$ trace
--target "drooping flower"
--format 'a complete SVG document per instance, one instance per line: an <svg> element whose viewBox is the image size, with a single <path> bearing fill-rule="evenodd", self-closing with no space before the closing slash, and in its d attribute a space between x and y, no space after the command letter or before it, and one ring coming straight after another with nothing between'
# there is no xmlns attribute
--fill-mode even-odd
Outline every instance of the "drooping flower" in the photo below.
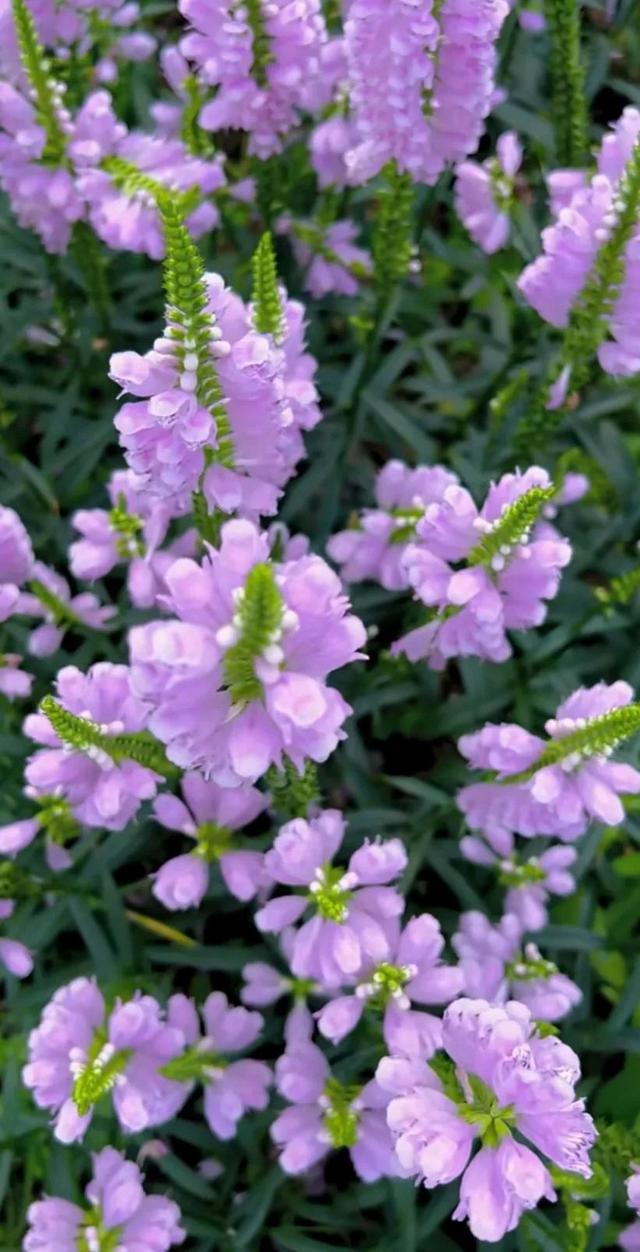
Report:
<svg viewBox="0 0 640 1252"><path fill-rule="evenodd" d="M382 1059L375 1078L390 1097L387 1115L401 1172L433 1188L461 1176L460 1202L453 1216L458 1219L468 1218L472 1233L479 1239L495 1243L516 1226L523 1212L536 1206L542 1198L555 1199L551 1178L537 1151L561 1169L590 1177L589 1150L595 1139L595 1129L582 1100L575 1098L575 1085L581 1074L576 1054L556 1037L538 1037L526 1006L512 1001L501 1007L464 997L446 1008L443 1021L443 1052L427 1063L400 1055ZM469 1160L478 1139L480 1150ZM515 1141L513 1131L526 1143Z"/></svg>
<svg viewBox="0 0 640 1252"><path fill-rule="evenodd" d="M548 922L547 901L551 895L568 896L575 890L575 881L570 871L576 859L576 849L570 846L554 845L538 855L522 856L514 850L515 839L510 831L504 831L498 839L487 836L487 842L476 836L466 836L461 840L460 849L465 857L474 864L494 867L499 883L507 889L504 902L505 912L518 916L523 930L529 932L542 929Z"/></svg>
<svg viewBox="0 0 640 1252"><path fill-rule="evenodd" d="M498 663L512 655L506 629L527 629L542 623L546 615L545 601L557 595L562 570L571 557L570 544L547 526L540 534L533 528L545 504L554 497L555 490L546 471L534 466L523 473L507 474L493 484L481 509L477 509L469 493L459 485L447 486L440 501L430 504L416 525L417 539L408 545L401 561L416 598L428 607L427 621L394 644L393 653L405 653L411 661L426 658L431 668L441 669L452 656L478 656Z"/></svg>
<svg viewBox="0 0 640 1252"><path fill-rule="evenodd" d="M321 988L311 979L294 977L282 973L276 967L261 961L247 963L242 970L244 983L239 996L248 1007L261 1008L274 1004L284 996L290 997L292 1003L284 1023L283 1032L287 1046L302 1039L308 1040L313 1032L313 1019L306 1003L308 997L321 995ZM287 928L280 934L279 945L286 964L290 966L295 937L294 928Z"/></svg>
<svg viewBox="0 0 640 1252"><path fill-rule="evenodd" d="M344 822L338 810L326 810L310 820L295 819L282 827L264 861L266 872L272 882L299 889L295 893L273 897L256 915L256 924L264 933L278 933L299 921L309 907L313 915L302 924L291 943L290 965L295 977L311 978L330 990L356 981L361 974L390 959L397 934L397 921L403 910L403 899L395 889L387 885L400 875L406 866L406 852L400 840L365 842L350 858L347 870L332 864L344 836Z"/></svg>
<svg viewBox="0 0 640 1252"><path fill-rule="evenodd" d="M356 133L352 119L337 113L316 125L312 131L309 140L309 152L311 163L317 175L319 187L324 188L331 186L343 187L347 185L349 178L348 168L345 159L346 154L356 143Z"/></svg>
<svg viewBox="0 0 640 1252"><path fill-rule="evenodd" d="M279 1163L285 1173L294 1175L303 1173L324 1158L332 1149L347 1148L356 1172L363 1181L371 1182L394 1173L393 1147L384 1112L386 1098L374 1080L363 1085L357 1084L345 1085L332 1076L328 1062L319 1048L308 1040L302 1039L289 1045L276 1064L276 1087L290 1106L276 1118L269 1131L280 1152Z"/></svg>
<svg viewBox="0 0 640 1252"><path fill-rule="evenodd" d="M146 709L132 690L130 670L125 666L98 661L85 675L71 665L59 671L56 681L58 708L70 714L86 723L90 731L85 747L76 735L77 745L59 737L47 716L41 712L27 716L24 728L27 735L43 746L28 759L25 772L27 783L36 796L56 796L67 800L76 819L85 825L120 831L133 818L144 800L153 798L159 778L153 770L117 753L115 742L119 736L141 732L146 728ZM114 756L109 750L109 740L114 740ZM91 742L95 737L91 731L101 738L101 744Z"/></svg>
<svg viewBox="0 0 640 1252"><path fill-rule="evenodd" d="M304 274L305 289L315 298L321 298L332 292L346 296L355 296L360 289L361 280L370 275L372 266L369 253L355 243L359 231L354 222L347 219L335 221L324 228L315 223L296 221L285 215L278 220L277 231L290 236L295 257Z"/></svg>
<svg viewBox="0 0 640 1252"><path fill-rule="evenodd" d="M461 914L458 930L452 939L452 945L460 960L466 994L473 998L483 998L500 1005L509 1000L518 1000L528 1007L534 1019L553 1023L566 1016L582 1000L582 993L575 983L559 971L553 963L543 958L535 944L523 941L523 930L520 918L507 912L497 925L492 925L487 916L477 910Z"/></svg>
<svg viewBox="0 0 640 1252"><path fill-rule="evenodd" d="M204 1082L204 1109L207 1122L213 1133L223 1140L232 1139L236 1133L238 1121L249 1111L260 1111L267 1108L271 1071L266 1063L249 1058L232 1059L235 1053L243 1052L254 1044L264 1023L261 1014L239 1006L231 1006L222 992L212 992L201 1007L205 1033L201 1035L198 1014L192 1002L182 995L172 995L168 1007L168 1019L184 1038L186 1045L185 1051L165 1065L162 1072L168 1078L192 1086L195 1081Z"/></svg>
<svg viewBox="0 0 640 1252"><path fill-rule="evenodd" d="M339 565L342 578L348 582L375 580L388 590L400 590L409 587L409 577L403 560L407 547L415 538L417 525L430 505L442 500L448 487L458 485L458 476L440 466L420 466L413 469L398 460L390 460L378 474L375 483L376 508L364 509L353 526L332 536L327 545L327 553Z"/></svg>
<svg viewBox="0 0 640 1252"><path fill-rule="evenodd" d="M173 1118L190 1091L185 1084L165 1077L161 1068L184 1050L186 1040L180 1027L167 1021L154 998L138 993L125 1002L117 1001L110 1014L96 982L80 977L57 991L44 1009L39 1025L30 1033L28 1042L29 1060L23 1070L23 1082L32 1092L37 1105L54 1113L54 1137L68 1144L82 1138L91 1120L96 1102L110 1093L119 1123L124 1132L135 1133Z"/></svg>
<svg viewBox="0 0 640 1252"><path fill-rule="evenodd" d="M346 156L351 181L365 182L391 160L418 182L434 184L447 163L459 162L477 148L492 101L496 60L495 43L509 8L507 0L446 0L437 5L428 0L352 0L344 23L352 110L358 141Z"/></svg>
<svg viewBox="0 0 640 1252"><path fill-rule="evenodd" d="M86 592L73 594L66 580L54 570L39 561L35 561L28 586L29 590L20 594L15 611L21 615L43 619L43 624L32 631L28 640L28 650L33 656L42 657L52 655L60 648L67 630L76 627L103 630L116 613L115 607L102 604L94 594Z"/></svg>
<svg viewBox="0 0 640 1252"><path fill-rule="evenodd" d="M401 1037L403 1050L427 1055L441 1046L441 1021L432 1014L413 1010L413 1005L447 1004L462 992L464 984L463 972L458 968L444 964L442 957L444 942L438 922L429 914L424 913L411 919L401 931L399 926L387 960L373 964L359 975L352 994L332 998L316 1015L320 1033L334 1043L339 1042L353 1030L367 1007L383 1013L382 1031L387 1047L393 1052L397 1040ZM344 981L353 984L352 976Z"/></svg>
<svg viewBox="0 0 640 1252"><path fill-rule="evenodd" d="M350 710L338 692L325 685L329 672L358 658L366 636L361 622L351 614L338 578L318 556L306 556L280 565L269 560L268 539L250 522L237 520L223 525L219 549L211 549L200 565L188 560L176 560L165 576L176 618L136 627L129 633L134 688L149 710L149 728L167 747L169 758L187 769L199 768L222 787L255 781L273 764L280 765L284 752L300 770L306 758L324 761L344 735L342 725Z"/></svg>
<svg viewBox="0 0 640 1252"><path fill-rule="evenodd" d="M103 1249L131 1248L138 1252L168 1252L169 1248L183 1242L186 1234L180 1225L181 1215L177 1203L163 1196L145 1194L142 1174L138 1166L112 1147L107 1147L92 1156L93 1176L85 1191L89 1207L83 1208L61 1197L46 1197L30 1205L27 1215L29 1227L22 1246L24 1252L44 1252L48 1248L61 1252L77 1252L78 1248L99 1251Z"/></svg>
<svg viewBox="0 0 640 1252"><path fill-rule="evenodd" d="M196 842L192 851L168 860L153 877L153 894L168 908L173 910L194 907L200 903L208 887L210 862L217 861L227 889L237 898L245 901L251 899L268 880L263 868L263 855L256 851L233 848L232 833L252 822L266 807L268 797L251 786L224 789L196 774L186 774L181 782L182 798L167 794L158 795L154 803L154 814L159 823L168 829L181 832Z"/></svg>
<svg viewBox="0 0 640 1252"><path fill-rule="evenodd" d="M31 691L34 676L21 668L22 656L14 653L0 653L0 693L10 700L28 697ZM2 588L0 588L0 599L2 595Z"/></svg>
<svg viewBox="0 0 640 1252"><path fill-rule="evenodd" d="M473 240L489 255L504 247L508 240L511 228L510 210L513 193L514 179L522 160L522 149L515 131L504 132L498 139L496 146L496 156L481 163L469 160L457 165L455 187L455 205L457 213Z"/></svg>
<svg viewBox="0 0 640 1252"><path fill-rule="evenodd" d="M29 536L17 513L11 508L0 506L0 622L5 620L15 611L19 598L20 587L32 576L34 564L34 555Z"/></svg>
<svg viewBox="0 0 640 1252"><path fill-rule="evenodd" d="M293 6L289 0L275 0L267 6L252 2L239 9L227 0L180 0L179 9L192 28L180 44L183 55L196 66L200 83L215 91L200 113L200 125L209 130L239 129L249 133L248 151L263 159L280 150L284 136L297 124L302 112L312 112L329 102L340 66L329 41L319 0L301 0Z"/></svg>
<svg viewBox="0 0 640 1252"><path fill-rule="evenodd" d="M580 688L559 706L555 716L545 724L550 737L546 742L515 724L487 725L480 731L460 738L459 749L474 768L495 771L495 781L477 782L460 790L456 801L471 828L485 832L492 844L512 832L526 836L545 835L571 841L583 834L590 819L617 826L625 819L620 794L637 794L640 790L640 772L630 765L608 759L615 747L640 728L639 706L631 703L633 692L628 684L621 681L608 685L602 682L590 688Z"/></svg>

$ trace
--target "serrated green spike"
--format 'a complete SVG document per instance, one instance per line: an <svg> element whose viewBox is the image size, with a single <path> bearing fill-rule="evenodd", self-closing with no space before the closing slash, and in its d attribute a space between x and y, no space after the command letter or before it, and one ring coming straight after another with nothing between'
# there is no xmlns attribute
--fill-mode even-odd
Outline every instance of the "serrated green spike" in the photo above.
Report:
<svg viewBox="0 0 640 1252"><path fill-rule="evenodd" d="M278 283L278 277L275 253L271 233L267 230L262 236L252 258L253 287L252 297L254 326L258 332L272 335L276 342L281 340L283 332L283 313Z"/></svg>
<svg viewBox="0 0 640 1252"><path fill-rule="evenodd" d="M66 137L60 123L54 90L55 86L50 76L49 65L43 48L39 42L34 20L25 0L11 0L20 60L31 89L32 101L38 123L45 131L46 139L45 149L40 159L46 162L57 164L63 163L66 155Z"/></svg>
<svg viewBox="0 0 640 1252"><path fill-rule="evenodd" d="M504 509L502 515L468 554L467 561L468 565L491 564L496 558L500 559L504 548L509 549L527 541L531 528L539 516L544 504L552 499L556 491L556 487L552 484L547 487L534 486L524 493Z"/></svg>
<svg viewBox="0 0 640 1252"><path fill-rule="evenodd" d="M168 760L162 745L147 732L130 733L113 736L106 735L95 723L71 713L51 696L45 696L40 705L41 712L46 716L55 732L63 743L78 751L97 755L102 753L117 765L128 759L164 777L170 778L179 775L180 770Z"/></svg>

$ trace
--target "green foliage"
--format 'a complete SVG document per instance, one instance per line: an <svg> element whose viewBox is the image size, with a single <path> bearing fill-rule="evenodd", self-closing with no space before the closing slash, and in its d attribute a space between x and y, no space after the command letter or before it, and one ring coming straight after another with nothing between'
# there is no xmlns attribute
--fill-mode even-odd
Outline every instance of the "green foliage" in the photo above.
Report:
<svg viewBox="0 0 640 1252"><path fill-rule="evenodd" d="M272 766L265 777L271 795L272 805L283 822L298 817L307 818L309 808L320 803L320 794L318 784L318 770L314 762L307 760L301 773L289 758L284 755L281 769Z"/></svg>
<svg viewBox="0 0 640 1252"><path fill-rule="evenodd" d="M372 249L375 283L381 292L388 294L391 287L407 275L414 255L412 217L414 194L414 187L410 176L399 172L392 161L382 171L382 184L378 194L374 230L372 240Z"/></svg>
<svg viewBox="0 0 640 1252"><path fill-rule="evenodd" d="M60 104L56 92L56 84L50 75L50 68L44 50L38 40L34 19L25 0L11 0L11 4L21 62L32 91L33 103L37 122L45 130L46 142L42 159L53 164L61 164L65 161L66 143L59 116Z"/></svg>

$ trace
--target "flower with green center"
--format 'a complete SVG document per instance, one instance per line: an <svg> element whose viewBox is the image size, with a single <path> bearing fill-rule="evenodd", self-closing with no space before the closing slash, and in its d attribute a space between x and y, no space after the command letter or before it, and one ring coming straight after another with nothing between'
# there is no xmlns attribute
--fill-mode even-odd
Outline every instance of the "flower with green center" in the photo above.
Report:
<svg viewBox="0 0 640 1252"><path fill-rule="evenodd" d="M193 854L208 863L212 863L232 848L232 832L227 828L213 821L208 821L200 824L197 828L195 833L196 845Z"/></svg>
<svg viewBox="0 0 640 1252"><path fill-rule="evenodd" d="M366 999L372 1007L383 1009L393 1000L400 1008L409 1009L411 1002L404 990L405 986L418 972L418 966L414 964L396 965L387 962L383 962L378 965L369 979L356 985L355 995L360 999Z"/></svg>
<svg viewBox="0 0 640 1252"><path fill-rule="evenodd" d="M352 876L340 868L328 864L317 869L316 874L309 887L309 898L322 919L340 924L345 921L348 915L348 907L351 896L349 887L353 885Z"/></svg>
<svg viewBox="0 0 640 1252"><path fill-rule="evenodd" d="M121 1241L123 1230L121 1226L106 1229L103 1223L102 1214L98 1208L86 1213L78 1232L76 1243L78 1252L118 1252L122 1246Z"/></svg>
<svg viewBox="0 0 640 1252"><path fill-rule="evenodd" d="M124 560L128 560L135 556L144 556L145 546L140 534L144 524L142 518L137 515L128 512L124 495L119 494L116 505L108 513L110 526L117 536L116 543L116 549L119 557Z"/></svg>
<svg viewBox="0 0 640 1252"><path fill-rule="evenodd" d="M322 1119L323 1127L328 1141L334 1149L355 1147L358 1138L359 1110L357 1103L361 1088L356 1085L344 1085L331 1076L327 1081L320 1103L325 1109Z"/></svg>
<svg viewBox="0 0 640 1252"><path fill-rule="evenodd" d="M458 1105L458 1115L462 1120L475 1128L484 1147L496 1148L501 1140L510 1133L516 1122L516 1116L512 1105L502 1106L494 1093L478 1078L472 1074L461 1077L461 1084L465 1093L465 1102Z"/></svg>
<svg viewBox="0 0 640 1252"><path fill-rule="evenodd" d="M73 1077L72 1100L80 1116L85 1117L100 1099L111 1091L121 1076L131 1054L127 1049L116 1050L108 1040L106 1028L101 1028L95 1032L93 1040L86 1056L81 1048L72 1048L70 1052L70 1071Z"/></svg>

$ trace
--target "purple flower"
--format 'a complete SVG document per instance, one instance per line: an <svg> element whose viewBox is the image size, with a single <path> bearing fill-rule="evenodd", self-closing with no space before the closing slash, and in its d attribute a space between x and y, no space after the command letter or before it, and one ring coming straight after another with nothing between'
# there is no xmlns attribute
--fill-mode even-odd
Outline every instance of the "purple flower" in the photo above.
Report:
<svg viewBox="0 0 640 1252"><path fill-rule="evenodd" d="M401 1172L432 1187L450 1182L462 1174L460 1203L453 1217L468 1218L474 1236L493 1243L515 1228L523 1212L536 1206L542 1198L555 1199L550 1174L530 1145L561 1169L590 1177L589 1150L595 1138L593 1123L573 1089L580 1076L578 1057L556 1037L538 1037L533 1028L530 1013L524 1005L510 1001L502 1008L481 1000L462 998L444 1010L442 1053L430 1063L402 1056L384 1058L377 1067L377 1081L390 1097L387 1115ZM468 1164L477 1138L481 1149ZM515 1142L513 1130L528 1143Z"/></svg>
<svg viewBox="0 0 640 1252"><path fill-rule="evenodd" d="M20 667L22 658L19 654L9 653L1 653L0 658L0 693L10 700L29 697L34 676ZM2 598L2 588L0 588L0 601Z"/></svg>
<svg viewBox="0 0 640 1252"><path fill-rule="evenodd" d="M434 184L447 163L459 161L476 149L483 131L483 123L491 108L496 58L495 43L510 5L504 0L485 0L480 6L473 0L445 0L437 7L429 0L353 0L344 23L352 110L358 141L346 157L351 181L364 183L392 159L416 181Z"/></svg>
<svg viewBox="0 0 640 1252"><path fill-rule="evenodd" d="M570 841L582 835L591 819L615 826L624 821L624 810L619 794L640 793L640 773L631 766L608 759L615 744L632 732L633 726L616 731L615 710L623 710L632 701L633 691L627 683L619 681L609 686L602 682L590 688L580 688L558 707L555 717L545 723L550 739L546 742L515 724L487 725L479 732L461 737L458 747L473 768L495 771L496 781L471 784L460 791L456 800L470 827L484 832L493 846L511 831L525 836L547 835ZM519 781L508 782L513 775Z"/></svg>
<svg viewBox="0 0 640 1252"><path fill-rule="evenodd" d="M213 1133L223 1140L232 1139L236 1134L238 1122L247 1111L261 1111L267 1107L271 1073L266 1063L248 1058L235 1060L229 1058L253 1045L263 1025L262 1015L242 1007L229 1005L226 996L219 991L208 996L202 1008L205 1033L201 1036L197 1013L191 1001L182 995L174 995L169 1002L168 1020L182 1033L187 1045L185 1052L164 1068L164 1073L191 1084L198 1079L204 1083L204 1109L207 1122Z"/></svg>
<svg viewBox="0 0 640 1252"><path fill-rule="evenodd" d="M136 627L129 634L134 688L149 709L149 728L167 747L169 757L184 768L199 768L222 787L255 781L273 764L280 765L284 752L300 770L306 757L323 762L343 737L342 723L351 710L339 694L325 684L329 672L358 658L366 636L362 623L350 613L339 579L318 556L306 556L280 565L269 561L268 540L251 522L238 520L223 525L219 550L210 549L200 565L190 560L176 560L165 576L176 618Z"/></svg>
<svg viewBox="0 0 640 1252"><path fill-rule="evenodd" d="M112 473L108 488L112 507L110 511L99 509L80 510L72 515L72 524L82 537L69 546L69 562L74 577L91 581L103 577L122 561L128 562L128 590L133 603L138 607L151 607L160 588L159 580L155 576L151 558L165 537L172 515L171 502L155 500L139 489L140 485L135 475L128 469Z"/></svg>
<svg viewBox="0 0 640 1252"><path fill-rule="evenodd" d="M512 654L505 630L530 628L543 623L546 613L545 601L557 595L562 569L570 561L571 546L553 530L537 527L531 534L532 522L518 520L518 502L531 491L549 491L551 486L547 471L535 466L522 473L506 474L492 486L480 511L464 487L448 485L441 500L430 504L416 526L416 541L408 545L401 560L416 599L427 605L426 625L418 627L393 645L393 653L406 653L410 660L427 659L431 668L442 669L450 657L471 655L499 663Z"/></svg>
<svg viewBox="0 0 640 1252"><path fill-rule="evenodd" d="M333 1077L326 1059L320 1049L308 1040L302 1040L289 1046L276 1065L276 1083L278 1091L291 1105L273 1121L270 1133L280 1152L280 1166L286 1174L303 1174L333 1149L348 1148L356 1174L366 1183L394 1173L393 1148L384 1113L385 1097L374 1080L364 1086L343 1084Z"/></svg>
<svg viewBox="0 0 640 1252"><path fill-rule="evenodd" d="M19 589L32 575L34 564L34 556L29 536L17 513L11 508L0 506L0 622L5 620L15 611L19 598Z"/></svg>
<svg viewBox="0 0 640 1252"><path fill-rule="evenodd" d="M229 0L180 0L179 9L192 28L179 45L183 55L197 66L200 81L204 86L216 88L213 96L201 111L199 123L208 130L241 129L249 133L248 151L264 159L281 149L283 137L297 124L301 112L311 112L329 103L340 67L328 38L319 0L301 0L293 6L289 0L275 0L259 14L260 32L254 30L250 12L232 5Z"/></svg>
<svg viewBox="0 0 640 1252"><path fill-rule="evenodd" d="M506 913L497 925L492 925L483 913L471 911L461 915L459 929L452 939L452 945L460 960L466 993L473 998L481 998L500 1004L512 999L525 1003L534 1018L542 1021L555 1022L566 1016L582 1000L582 993L573 981L559 972L553 963L543 958L534 943L523 943L523 931L520 919L513 914Z"/></svg>
<svg viewBox="0 0 640 1252"><path fill-rule="evenodd" d="M170 859L154 876L153 894L169 909L181 909L198 906L208 887L210 862L217 860L225 883L231 894L244 901L251 899L267 881L261 852L246 850L233 850L232 833L253 821L267 807L267 797L251 786L224 789L196 774L186 774L181 785L183 800L168 794L159 795L154 802L154 815L161 825L196 840L192 852Z"/></svg>
<svg viewBox="0 0 640 1252"><path fill-rule="evenodd" d="M110 365L111 377L138 400L123 405L114 421L129 465L138 478L141 490L171 503L174 513L191 509L191 493L201 486L210 509L230 513L239 512L252 517L275 513L280 493L305 451L300 430L311 428L320 418L314 381L315 362L304 350L304 325L302 308L295 302L284 302L283 341L277 345L271 336L257 333L252 326L251 312L215 273L206 276L210 325L208 339L198 351L179 352L181 329L169 323L165 334L144 357L134 352L114 353ZM199 400L199 371L212 368L219 384L221 400L206 408ZM228 465L214 457L207 471L204 457L219 451L220 424L228 423Z"/></svg>
<svg viewBox="0 0 640 1252"><path fill-rule="evenodd" d="M354 243L358 233L358 227L350 220L335 221L323 229L315 223L310 225L282 216L277 223L278 233L290 235L296 260L304 272L304 287L314 298L321 298L332 292L346 296L355 296L360 289L360 280L371 272L371 259L368 252Z"/></svg>
<svg viewBox="0 0 640 1252"><path fill-rule="evenodd" d="M499 137L496 147L496 156L481 163L468 160L456 166L455 204L458 215L472 238L486 253L491 254L504 247L508 240L511 228L510 211L514 185L514 179L522 161L522 148L515 132L509 131Z"/></svg>
<svg viewBox="0 0 640 1252"><path fill-rule="evenodd" d="M112 1092L114 1109L122 1130L131 1134L171 1119L186 1100L188 1088L163 1076L161 1069L186 1046L184 1035L175 1025L166 1023L159 1005L152 997L137 993L127 1002L118 1001L108 1017L103 996L93 981L81 977L58 989L43 1011L40 1023L28 1036L29 1060L23 1071L23 1083L32 1091L37 1106L53 1111L55 1137L66 1144L81 1139L91 1120L96 1101Z"/></svg>
<svg viewBox="0 0 640 1252"><path fill-rule="evenodd" d="M31 952L22 942L6 937L0 937L0 964L10 973L16 977L22 979L30 975L34 966L34 962ZM3 897L0 901L0 920L4 921L11 917L15 907L15 901Z"/></svg>
<svg viewBox="0 0 640 1252"><path fill-rule="evenodd" d="M466 859L477 865L492 866L497 872L500 884L507 887L504 904L505 912L517 916L524 931L541 930L548 922L547 901L550 895L568 896L575 890L575 882L570 870L576 859L576 852L573 847L554 845L539 855L531 855L524 859L514 852L514 840L511 832L505 832L499 840L490 840L486 843L476 836L466 836L461 840L460 849Z"/></svg>
<svg viewBox="0 0 640 1252"><path fill-rule="evenodd" d="M180 1225L181 1214L177 1205L166 1197L145 1194L142 1174L138 1166L110 1146L92 1156L93 1176L85 1191L90 1207L86 1210L60 1197L47 1197L30 1205L27 1215L29 1228L22 1246L24 1252L44 1252L55 1247L56 1252L76 1252L76 1248L129 1247L136 1252L166 1252L171 1247L184 1241L185 1232Z"/></svg>
<svg viewBox="0 0 640 1252"><path fill-rule="evenodd" d="M33 568L29 592L20 593L15 612L29 617L42 618L45 622L30 633L27 650L34 656L41 657L52 655L61 646L66 630L78 625L101 631L116 613L115 607L102 605L95 595L88 593L72 594L68 584L63 577L40 561L36 561Z"/></svg>
<svg viewBox="0 0 640 1252"><path fill-rule="evenodd" d="M311 908L314 915L301 926L291 944L290 964L294 976L313 979L329 990L348 982L354 983L363 972L389 959L397 929L397 920L403 909L402 896L387 884L400 875L406 866L406 852L400 840L365 842L351 857L346 871L331 864L343 839L344 821L337 810L326 810L310 821L295 819L282 827L264 861L266 871L272 882L305 890L271 899L256 915L256 924L264 933L278 933L300 920L306 909Z"/></svg>
<svg viewBox="0 0 640 1252"><path fill-rule="evenodd" d="M412 1004L446 1004L459 995L465 985L461 969L445 965L442 961L444 942L438 922L429 914L425 913L411 919L397 935L387 960L373 965L359 978L352 995L343 995L330 1001L316 1014L320 1033L334 1043L341 1041L357 1024L364 1010L368 1006L383 1012L383 1036L389 1049L393 1051L400 1037L404 1051L429 1053L441 1046L441 1024L439 1019L430 1014L412 1011Z"/></svg>
<svg viewBox="0 0 640 1252"><path fill-rule="evenodd" d="M154 797L158 776L151 770L127 759L117 763L104 751L90 747L84 750L62 744L44 713L27 716L24 727L26 735L44 746L28 759L24 775L35 796L55 795L67 800L77 820L85 825L119 831L135 816L142 802ZM146 710L132 690L130 672L126 666L99 661L85 675L71 665L60 670L56 680L57 698L62 708L94 724L104 736L115 736L143 731L146 726Z"/></svg>
<svg viewBox="0 0 640 1252"><path fill-rule="evenodd" d="M349 175L345 158L346 154L356 143L356 133L351 118L335 114L313 127L309 141L309 150L311 163L317 175L319 187L337 186L342 187L348 185Z"/></svg>
<svg viewBox="0 0 640 1252"><path fill-rule="evenodd" d="M416 527L429 505L442 500L448 487L457 485L457 476L440 466L422 466L412 469L397 460L391 460L378 473L375 486L376 508L363 510L354 526L332 536L327 545L328 555L339 565L342 578L349 583L373 579L389 590L402 590L410 585L404 559L407 547L416 536Z"/></svg>

